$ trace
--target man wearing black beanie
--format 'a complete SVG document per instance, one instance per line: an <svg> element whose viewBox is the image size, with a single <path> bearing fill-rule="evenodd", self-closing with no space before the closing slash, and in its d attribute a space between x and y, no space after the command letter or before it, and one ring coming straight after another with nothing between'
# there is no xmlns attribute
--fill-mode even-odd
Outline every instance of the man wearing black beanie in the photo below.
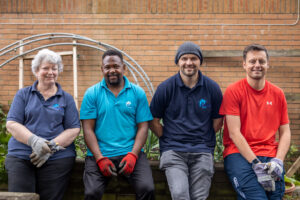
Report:
<svg viewBox="0 0 300 200"><path fill-rule="evenodd" d="M160 169L164 170L166 175L169 187L173 200L182 199L190 200L206 199L208 196L212 177L214 172L213 161L213 154L216 140L215 133L222 127L223 119L219 114L219 110L222 100L222 93L217 83L201 73L199 69L203 61L203 56L199 46L191 42L184 42L178 49L175 58L175 63L179 68L179 72L160 84L155 93L151 102L150 108L154 119L150 124L151 130L159 137L161 154L160 165ZM162 118L163 125L159 122Z"/></svg>

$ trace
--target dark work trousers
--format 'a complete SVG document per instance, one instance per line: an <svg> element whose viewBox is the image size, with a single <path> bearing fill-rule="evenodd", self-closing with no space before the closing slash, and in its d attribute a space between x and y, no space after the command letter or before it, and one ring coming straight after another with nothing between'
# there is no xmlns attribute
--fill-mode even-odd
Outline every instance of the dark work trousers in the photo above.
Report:
<svg viewBox="0 0 300 200"><path fill-rule="evenodd" d="M129 177L125 177L128 181L133 187L135 191L137 200L154 200L154 186L151 169L145 154L141 152L137 160L133 173ZM103 194L106 186L111 178L103 176L96 162L94 157L87 156L85 160L85 167L83 179L84 183L85 191L85 200L101 200ZM113 162L117 169L118 169L119 164L124 156L125 155L121 156L111 157L109 159Z"/></svg>
<svg viewBox="0 0 300 200"><path fill-rule="evenodd" d="M72 169L75 161L75 157L70 157L54 160L49 160L45 163L39 168L36 168L30 161L11 156L7 156L5 162L5 167L8 174L8 192L23 192L38 193L40 196L40 200L62 200L65 192L67 188Z"/></svg>

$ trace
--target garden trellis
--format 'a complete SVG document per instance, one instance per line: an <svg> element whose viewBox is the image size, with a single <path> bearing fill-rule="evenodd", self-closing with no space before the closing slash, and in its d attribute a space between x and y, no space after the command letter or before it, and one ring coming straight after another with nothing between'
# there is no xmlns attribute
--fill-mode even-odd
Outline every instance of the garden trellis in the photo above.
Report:
<svg viewBox="0 0 300 200"><path fill-rule="evenodd" d="M1 68L12 61L18 59L19 61L19 89L24 87L24 59L32 59L35 55L27 55L34 52L35 52L44 48L59 46L68 46L73 47L71 51L56 52L62 56L69 55L73 55L73 90L74 94L73 96L78 109L78 88L77 57L77 46L87 47L99 51L103 52L109 49L114 49L122 53L124 57L124 62L128 69L134 80L135 84L139 85L139 77L145 85L147 89L146 92L152 97L154 93L153 86L148 76L140 65L131 57L128 54L114 46L101 42L92 39L84 36L68 33L44 33L30 36L22 39L11 44L1 49L0 50L0 58L9 55L9 53L18 51L18 54L11 57L0 64L0 68ZM151 145L151 134L148 138L147 147L148 150ZM25 50L25 47L30 47L33 45L37 45L37 47L31 49ZM48 41L47 44L38 44L43 41ZM58 40L63 40L63 42L54 42Z"/></svg>

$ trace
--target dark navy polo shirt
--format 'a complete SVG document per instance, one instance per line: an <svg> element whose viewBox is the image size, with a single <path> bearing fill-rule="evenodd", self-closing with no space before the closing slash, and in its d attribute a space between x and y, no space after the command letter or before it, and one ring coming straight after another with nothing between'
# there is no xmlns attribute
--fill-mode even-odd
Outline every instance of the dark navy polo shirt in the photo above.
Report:
<svg viewBox="0 0 300 200"><path fill-rule="evenodd" d="M160 148L161 152L169 150L184 152L193 152L197 153L204 152L213 153L216 141L213 126L213 119L220 118L223 116L219 115L219 110L222 100L222 93L219 86L216 82L204 75L199 71L199 77L198 82L192 89L184 85L179 73L171 77L159 85L152 99L150 107L153 117L163 119L163 135L160 139Z"/></svg>
<svg viewBox="0 0 300 200"><path fill-rule="evenodd" d="M56 94L45 101L43 97L36 88L37 84L37 80L33 85L19 90L16 94L12 103L7 117L7 121L15 121L25 126L30 131L36 135L46 139L50 141L56 137L65 130L71 128L80 128L79 115L72 96L66 92L62 90L61 86L57 83L58 90ZM32 152L31 147L22 143L17 141L14 137L11 137L8 144L8 155L15 156L20 158L29 160L29 156ZM74 143L73 143L64 150L55 153L48 159L52 160L67 157L76 156Z"/></svg>

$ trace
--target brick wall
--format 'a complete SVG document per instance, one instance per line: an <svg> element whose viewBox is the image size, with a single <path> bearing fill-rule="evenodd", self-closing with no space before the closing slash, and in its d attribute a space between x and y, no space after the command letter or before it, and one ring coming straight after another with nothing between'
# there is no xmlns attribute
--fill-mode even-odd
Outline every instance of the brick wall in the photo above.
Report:
<svg viewBox="0 0 300 200"><path fill-rule="evenodd" d="M114 46L124 51L136 60L146 71L155 89L160 82L178 71L174 63L175 52L179 45L184 41L190 40L200 45L205 55L219 51L218 55L206 56L201 71L219 83L223 91L231 83L244 77L246 77L241 65L242 60L240 56L244 46L254 42L265 45L269 50L279 53L276 57L271 57L271 66L267 78L283 89L287 96L293 143L300 145L300 70L299 66L300 32L300 26L297 22L298 0L255 0L251 1L243 0L149 0L145 1L131 0L43 0L39 1L31 0L0 0L0 49L25 37L38 34L56 32L72 33L88 37ZM102 79L99 66L101 53L95 50L85 47L78 47L78 65L79 105L80 105L84 92L88 87ZM0 69L0 104L7 106L18 89L18 61L14 60ZM60 76L59 81L65 90L73 94L72 67L72 57L66 55L63 59L65 66L64 72ZM30 86L35 79L30 70L30 61L25 60L24 84ZM72 46L50 48L57 51L70 51ZM19 52L16 51L7 56L0 56L0 63ZM285 52L296 52L296 56L290 57L291 53L286 56ZM238 53L227 56L226 52L234 52ZM49 41L39 42L39 45L49 43ZM31 45L31 49L38 45Z"/></svg>
<svg viewBox="0 0 300 200"><path fill-rule="evenodd" d="M32 0L2 0L0 3L0 13L13 13L52 14L61 14L66 13L75 14L127 14L132 13L145 14L164 14L193 13L197 14L214 13L226 14L229 13L264 13L268 14L271 13L283 13L288 14L297 12L297 0L255 0L251 1L245 0L145 0L141 1L137 0L61 0L52 1L54 0L42 0L38 1Z"/></svg>

